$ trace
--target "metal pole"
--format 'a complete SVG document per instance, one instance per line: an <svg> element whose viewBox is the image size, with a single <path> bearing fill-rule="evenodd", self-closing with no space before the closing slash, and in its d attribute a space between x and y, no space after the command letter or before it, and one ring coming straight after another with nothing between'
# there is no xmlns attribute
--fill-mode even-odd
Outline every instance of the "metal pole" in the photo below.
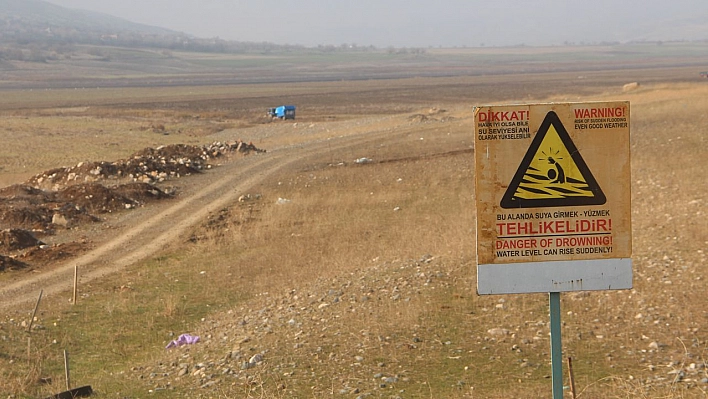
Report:
<svg viewBox="0 0 708 399"><path fill-rule="evenodd" d="M551 343L552 380L553 390L553 399L563 399L563 376L562 365L563 363L562 354L561 331L560 292L551 292L549 295L550 321Z"/></svg>

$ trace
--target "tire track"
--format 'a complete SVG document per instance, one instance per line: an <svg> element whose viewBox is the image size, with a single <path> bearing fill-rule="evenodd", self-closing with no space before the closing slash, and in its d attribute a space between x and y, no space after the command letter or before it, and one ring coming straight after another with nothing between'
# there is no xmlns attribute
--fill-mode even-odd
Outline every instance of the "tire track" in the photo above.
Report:
<svg viewBox="0 0 708 399"><path fill-rule="evenodd" d="M156 254L166 246L178 240L181 235L206 218L211 213L236 201L240 195L273 174L292 164L323 153L360 145L367 142L379 140L384 133L389 140L392 136L391 131L362 133L309 143L300 146L277 149L267 153L237 161L233 161L209 171L217 176L210 176L213 183L203 182L206 186L164 208L157 204L149 205L155 207L152 214L136 225L117 229L114 238L83 254L51 270L9 284L0 288L0 309L8 311L19 310L20 306L35 300L40 289L44 291L43 299L48 300L73 289L74 266L79 266L81 284L105 277Z"/></svg>

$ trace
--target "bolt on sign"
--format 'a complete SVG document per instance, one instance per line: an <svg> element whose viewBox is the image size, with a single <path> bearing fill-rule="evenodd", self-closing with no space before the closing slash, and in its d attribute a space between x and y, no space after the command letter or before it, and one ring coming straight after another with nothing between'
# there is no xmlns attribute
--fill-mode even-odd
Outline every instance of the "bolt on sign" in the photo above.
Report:
<svg viewBox="0 0 708 399"><path fill-rule="evenodd" d="M474 113L477 226L478 294L494 294L621 289L632 288L631 243L630 114L629 101L613 102L563 103L492 106L476 107Z"/></svg>

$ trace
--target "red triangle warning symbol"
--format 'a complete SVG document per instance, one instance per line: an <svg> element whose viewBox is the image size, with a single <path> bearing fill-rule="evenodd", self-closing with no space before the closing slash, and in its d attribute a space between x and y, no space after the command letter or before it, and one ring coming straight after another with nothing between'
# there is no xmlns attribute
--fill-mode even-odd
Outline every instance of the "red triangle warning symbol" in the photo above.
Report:
<svg viewBox="0 0 708 399"><path fill-rule="evenodd" d="M607 201L605 196L556 113L551 110L546 116L524 157L501 201L500 206L504 209L570 206L601 205Z"/></svg>

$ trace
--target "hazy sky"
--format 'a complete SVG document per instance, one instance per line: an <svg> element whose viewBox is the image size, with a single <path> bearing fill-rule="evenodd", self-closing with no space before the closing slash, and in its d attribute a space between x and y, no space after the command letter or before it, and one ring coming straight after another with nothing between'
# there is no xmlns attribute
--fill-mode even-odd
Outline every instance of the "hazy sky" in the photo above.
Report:
<svg viewBox="0 0 708 399"><path fill-rule="evenodd" d="M642 40L708 39L708 0L412 0L283 0L267 1L245 0L46 0L62 6L102 12L137 22L171 29L207 38L214 37L231 40L315 46L321 44L348 44L404 47L504 45L550 45L568 42L586 42ZM695 21L695 29L677 31L672 27L681 26L687 20Z"/></svg>

